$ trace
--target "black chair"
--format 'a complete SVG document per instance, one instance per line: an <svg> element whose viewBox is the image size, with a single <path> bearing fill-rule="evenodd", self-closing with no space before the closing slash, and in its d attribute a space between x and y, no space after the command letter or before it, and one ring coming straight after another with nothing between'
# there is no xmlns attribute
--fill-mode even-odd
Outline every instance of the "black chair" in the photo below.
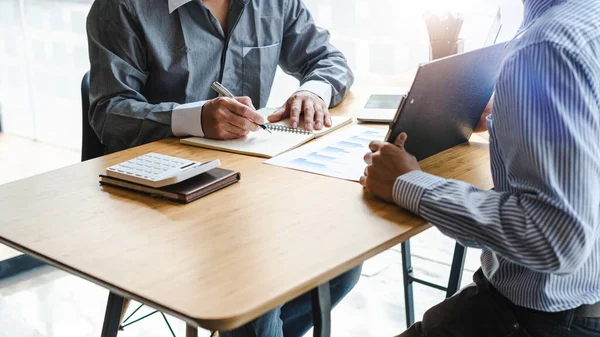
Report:
<svg viewBox="0 0 600 337"><path fill-rule="evenodd" d="M84 161L99 157L105 154L105 147L100 141L90 124L89 117L90 100L89 95L89 72L83 76L81 85L82 107L82 145L81 160Z"/></svg>

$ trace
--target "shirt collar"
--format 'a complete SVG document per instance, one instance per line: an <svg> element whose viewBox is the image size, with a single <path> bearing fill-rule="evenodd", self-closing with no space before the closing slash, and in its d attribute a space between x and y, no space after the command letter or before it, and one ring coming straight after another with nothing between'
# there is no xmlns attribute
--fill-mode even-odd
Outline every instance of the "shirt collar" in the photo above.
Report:
<svg viewBox="0 0 600 337"><path fill-rule="evenodd" d="M524 18L522 23L516 35L519 35L525 30L542 15L550 8L555 5L568 1L566 0L525 0L524 9Z"/></svg>
<svg viewBox="0 0 600 337"><path fill-rule="evenodd" d="M193 0L168 0L169 13L173 13L175 10L184 5L187 3L191 2Z"/></svg>
<svg viewBox="0 0 600 337"><path fill-rule="evenodd" d="M171 14L172 13L180 7L194 0L168 0L169 13ZM240 5L244 6L251 0L234 0L230 1L230 6L234 1L239 3Z"/></svg>

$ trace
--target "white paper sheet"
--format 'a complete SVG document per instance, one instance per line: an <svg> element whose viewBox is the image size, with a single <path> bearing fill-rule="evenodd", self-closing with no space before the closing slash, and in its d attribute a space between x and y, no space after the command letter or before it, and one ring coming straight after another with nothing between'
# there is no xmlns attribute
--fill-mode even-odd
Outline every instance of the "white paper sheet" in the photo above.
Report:
<svg viewBox="0 0 600 337"><path fill-rule="evenodd" d="M364 155L369 151L368 144L373 140L383 140L387 133L387 129L377 129L360 126L354 126L330 135L326 136L291 151L265 161L266 164L289 168L302 171L354 181L358 181L362 175L366 166L363 160Z"/></svg>

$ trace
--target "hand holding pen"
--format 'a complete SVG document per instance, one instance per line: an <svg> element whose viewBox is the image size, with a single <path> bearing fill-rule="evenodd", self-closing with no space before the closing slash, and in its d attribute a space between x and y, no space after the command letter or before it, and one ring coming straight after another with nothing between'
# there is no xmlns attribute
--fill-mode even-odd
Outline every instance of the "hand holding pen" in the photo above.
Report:
<svg viewBox="0 0 600 337"><path fill-rule="evenodd" d="M215 81L211 86L211 88L221 95L235 100L235 98L232 93L217 81ZM270 133L272 132L262 123L259 123L253 120L242 114L240 116L245 118L257 125ZM250 105L253 105L252 104L250 99L246 97L243 98L246 99L250 100Z"/></svg>
<svg viewBox="0 0 600 337"><path fill-rule="evenodd" d="M207 101L202 108L201 120L204 137L214 139L235 139L243 137L253 131L260 131L260 126L266 121L255 109L250 98L246 97L238 97L232 98L223 96Z"/></svg>

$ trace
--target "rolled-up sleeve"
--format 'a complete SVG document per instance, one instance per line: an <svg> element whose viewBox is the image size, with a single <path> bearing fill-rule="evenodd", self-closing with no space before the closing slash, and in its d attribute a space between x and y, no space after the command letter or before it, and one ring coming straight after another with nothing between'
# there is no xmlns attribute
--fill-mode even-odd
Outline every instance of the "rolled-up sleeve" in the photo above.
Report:
<svg viewBox="0 0 600 337"><path fill-rule="evenodd" d="M354 80L354 76L343 54L330 43L330 35L327 30L317 27L310 13L301 0L287 0L284 15L284 30L281 53L279 64L285 72L297 78L301 83L301 90L310 91L318 95L330 106L334 106L340 103L348 92ZM325 90L317 90L320 92L314 92L315 88L314 81L329 85L331 89L330 97L322 97L327 94Z"/></svg>
<svg viewBox="0 0 600 337"><path fill-rule="evenodd" d="M107 152L113 152L172 136L171 121L172 111L178 104L171 101L152 105L141 93L148 76L146 64L146 50L140 29L133 14L129 10L125 1L96 1L92 7L87 20L87 27L90 63L90 101L89 120L98 137L105 146Z"/></svg>

